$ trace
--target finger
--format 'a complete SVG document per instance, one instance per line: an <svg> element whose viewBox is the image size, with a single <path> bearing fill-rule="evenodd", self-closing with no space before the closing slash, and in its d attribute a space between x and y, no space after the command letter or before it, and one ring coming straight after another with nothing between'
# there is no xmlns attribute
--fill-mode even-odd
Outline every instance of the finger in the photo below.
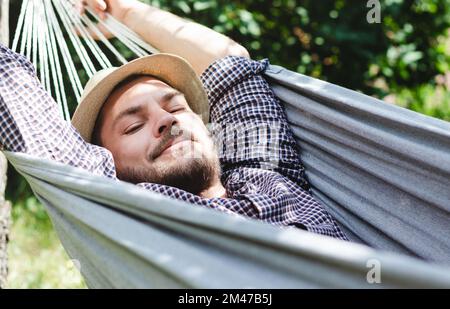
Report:
<svg viewBox="0 0 450 309"><path fill-rule="evenodd" d="M86 4L93 8L97 11L105 11L107 8L106 2L103 0L85 0Z"/></svg>
<svg viewBox="0 0 450 309"><path fill-rule="evenodd" d="M75 9L80 15L84 14L85 10L84 3L81 1L76 1L73 5Z"/></svg>
<svg viewBox="0 0 450 309"><path fill-rule="evenodd" d="M97 8L102 11L105 11L107 9L107 5L105 1L103 0L98 0L97 3Z"/></svg>
<svg viewBox="0 0 450 309"><path fill-rule="evenodd" d="M84 6L84 7L88 6L93 9L96 14L97 14L99 18L103 20L106 19L106 15L105 13L107 9L107 5L105 1L103 0L85 0L84 2L83 0Z"/></svg>

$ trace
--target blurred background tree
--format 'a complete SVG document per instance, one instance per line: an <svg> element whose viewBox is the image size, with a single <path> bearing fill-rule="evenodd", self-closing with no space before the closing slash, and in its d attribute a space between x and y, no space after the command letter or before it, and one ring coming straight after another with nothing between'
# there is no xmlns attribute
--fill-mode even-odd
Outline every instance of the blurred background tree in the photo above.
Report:
<svg viewBox="0 0 450 309"><path fill-rule="evenodd" d="M381 0L381 23L368 23L366 17L370 9L365 0L269 0L144 0L142 1L170 11L178 15L195 21L231 37L248 49L253 59L267 58L274 64L339 85L362 92L434 117L450 121L450 0ZM15 203L13 217L18 223L14 225L11 258L14 267L20 269L20 265L14 266L17 260L33 254L19 249L20 245L14 242L14 234L27 234L22 230L31 224L33 231L52 229L48 218L42 210L42 206L36 202L24 180L10 168L7 197ZM45 277L46 263L42 265L43 271L28 283L18 282L20 275L13 270L12 287L33 286L53 282L50 286L84 286L78 279L72 279L73 285ZM22 1L11 1L11 34L13 35ZM55 256L62 256L60 245L49 243L42 239L42 244L58 252ZM35 232L33 237L51 237L45 232ZM132 56L119 42L115 42L125 55ZM69 98L72 111L76 105L73 98ZM60 257L61 263L65 263L66 257ZM84 72L80 70L80 74L86 79Z"/></svg>

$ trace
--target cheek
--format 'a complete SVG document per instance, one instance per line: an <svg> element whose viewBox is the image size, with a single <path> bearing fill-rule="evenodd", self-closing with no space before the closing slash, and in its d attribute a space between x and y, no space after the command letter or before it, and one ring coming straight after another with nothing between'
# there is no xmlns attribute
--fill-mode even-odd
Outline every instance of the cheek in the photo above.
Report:
<svg viewBox="0 0 450 309"><path fill-rule="evenodd" d="M116 167L135 165L136 163L145 161L148 140L148 136L142 133L138 132L132 135L117 137L111 144L111 149L109 149L113 155L115 161Z"/></svg>
<svg viewBox="0 0 450 309"><path fill-rule="evenodd" d="M195 115L191 115L187 123L187 128L192 134L194 138L198 143L196 143L195 150L196 152L205 154L208 156L216 155L217 153L215 149L213 140L210 136L210 134L208 130L201 119Z"/></svg>
<svg viewBox="0 0 450 309"><path fill-rule="evenodd" d="M197 140L201 142L204 142L209 139L209 134L207 129L200 118L195 114L191 113L190 113L182 115L183 116L177 117L182 127L186 128L189 132L191 132L195 140Z"/></svg>

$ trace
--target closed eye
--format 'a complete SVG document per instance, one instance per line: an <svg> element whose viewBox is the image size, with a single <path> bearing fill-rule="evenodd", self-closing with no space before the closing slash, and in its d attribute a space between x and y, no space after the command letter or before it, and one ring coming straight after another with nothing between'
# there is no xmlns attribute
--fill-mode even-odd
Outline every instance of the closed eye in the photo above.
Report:
<svg viewBox="0 0 450 309"><path fill-rule="evenodd" d="M181 107L177 107L172 109L170 112L170 113L174 113L186 110L186 108L182 106Z"/></svg>
<svg viewBox="0 0 450 309"><path fill-rule="evenodd" d="M144 124L142 123L139 123L131 125L125 129L124 134L129 135L134 133L138 131L142 128Z"/></svg>

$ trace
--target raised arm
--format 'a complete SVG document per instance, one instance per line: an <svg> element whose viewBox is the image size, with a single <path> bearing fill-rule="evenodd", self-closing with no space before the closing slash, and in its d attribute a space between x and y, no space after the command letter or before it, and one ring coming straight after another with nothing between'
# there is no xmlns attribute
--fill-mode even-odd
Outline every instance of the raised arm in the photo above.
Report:
<svg viewBox="0 0 450 309"><path fill-rule="evenodd" d="M85 142L73 126L62 118L56 103L52 98L43 88L36 77L34 67L25 57L14 52L0 44L0 149L16 152L22 152L42 158L54 160L64 164L82 168L91 172L116 179L113 157L108 150Z"/></svg>
<svg viewBox="0 0 450 309"><path fill-rule="evenodd" d="M136 0L86 0L85 2L99 13L103 14L107 12L129 27L149 43L162 52L171 53L178 55L188 60L194 68L199 76L214 61L230 55L246 57L250 58L246 49L229 38L197 23L183 19L171 13L143 3Z"/></svg>

